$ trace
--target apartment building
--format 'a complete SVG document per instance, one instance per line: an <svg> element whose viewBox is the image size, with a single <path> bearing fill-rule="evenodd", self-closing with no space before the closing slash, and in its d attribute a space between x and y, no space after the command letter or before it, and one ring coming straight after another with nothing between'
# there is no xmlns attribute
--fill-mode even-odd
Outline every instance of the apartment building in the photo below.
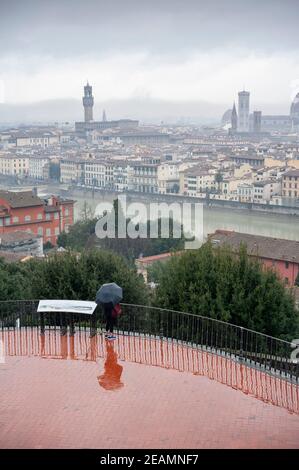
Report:
<svg viewBox="0 0 299 470"><path fill-rule="evenodd" d="M104 161L97 160L84 161L84 184L89 187L93 187L104 188L106 185L106 166Z"/></svg>
<svg viewBox="0 0 299 470"><path fill-rule="evenodd" d="M282 175L282 196L295 199L299 198L299 169L297 170L292 170L288 171Z"/></svg>
<svg viewBox="0 0 299 470"><path fill-rule="evenodd" d="M113 167L113 182L114 188L115 190L120 192L124 191L128 189L128 184L130 172L130 167L128 163L127 162L123 162L119 161L121 162L114 162Z"/></svg>
<svg viewBox="0 0 299 470"><path fill-rule="evenodd" d="M253 187L253 202L262 202L267 203L271 200L273 196L277 196L280 195L281 191L281 185L280 181L270 180L263 180L265 181L260 181L254 182Z"/></svg>
<svg viewBox="0 0 299 470"><path fill-rule="evenodd" d="M4 175L13 176L24 176L28 175L29 171L29 158L25 156L21 156L9 154L0 155L0 174Z"/></svg>
<svg viewBox="0 0 299 470"><path fill-rule="evenodd" d="M139 161L130 162L129 174L128 189L135 191L138 191L146 193L158 193L158 178L157 180L158 164L156 163L150 163Z"/></svg>
<svg viewBox="0 0 299 470"><path fill-rule="evenodd" d="M35 191L23 191L17 192L0 190L0 235L17 231L26 231L36 235L43 236L43 243L50 242L55 245L58 235L63 231L68 231L69 227L74 223L74 201L53 196L45 200L38 197Z"/></svg>
<svg viewBox="0 0 299 470"><path fill-rule="evenodd" d="M216 191L215 175L211 173L206 169L196 168L192 168L180 173L180 193L193 197L197 197L210 191Z"/></svg>
<svg viewBox="0 0 299 470"><path fill-rule="evenodd" d="M79 159L75 159L69 158L71 159L64 159L60 161L60 183L77 184L85 184L85 168L86 160Z"/></svg>
<svg viewBox="0 0 299 470"><path fill-rule="evenodd" d="M28 175L32 178L38 180L45 180L49 179L50 161L51 160L47 157L41 156L30 156L29 159L29 166Z"/></svg>
<svg viewBox="0 0 299 470"><path fill-rule="evenodd" d="M46 132L40 131L32 131L28 132L20 133L14 135L13 138L15 142L16 147L37 147L46 148L50 146L59 144L60 140L59 135L53 132L47 131Z"/></svg>
<svg viewBox="0 0 299 470"><path fill-rule="evenodd" d="M158 190L160 194L164 194L171 193L179 191L179 173L180 165L177 163L169 162L165 162L158 166L157 172Z"/></svg>

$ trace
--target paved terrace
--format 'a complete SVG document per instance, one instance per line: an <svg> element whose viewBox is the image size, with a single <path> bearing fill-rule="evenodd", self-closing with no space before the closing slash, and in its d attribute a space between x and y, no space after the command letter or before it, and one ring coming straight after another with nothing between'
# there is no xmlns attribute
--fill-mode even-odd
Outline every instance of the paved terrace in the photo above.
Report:
<svg viewBox="0 0 299 470"><path fill-rule="evenodd" d="M87 332L77 332L74 336L62 335L56 330L47 330L43 336L38 328L20 328L0 332L0 337L3 341L6 355L5 363L0 365L0 448L291 448L299 448L299 389L297 385L226 358L191 347L153 338L121 334L114 343L106 341L100 333L91 338Z"/></svg>

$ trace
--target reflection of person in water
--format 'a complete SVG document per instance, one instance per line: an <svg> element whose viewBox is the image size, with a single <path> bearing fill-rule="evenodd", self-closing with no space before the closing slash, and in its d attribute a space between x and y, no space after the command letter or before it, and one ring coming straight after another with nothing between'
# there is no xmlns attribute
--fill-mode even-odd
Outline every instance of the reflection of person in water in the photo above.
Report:
<svg viewBox="0 0 299 470"><path fill-rule="evenodd" d="M113 343L106 341L106 349L107 353L106 360L104 364L104 373L98 377L98 381L100 386L107 390L115 390L120 388L125 385L121 382L121 378L123 367L117 363L117 354L114 350Z"/></svg>

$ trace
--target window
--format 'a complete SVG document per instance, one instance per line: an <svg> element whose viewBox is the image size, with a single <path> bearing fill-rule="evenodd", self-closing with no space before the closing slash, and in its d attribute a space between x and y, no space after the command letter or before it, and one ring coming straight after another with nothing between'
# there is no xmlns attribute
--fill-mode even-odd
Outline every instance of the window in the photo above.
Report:
<svg viewBox="0 0 299 470"><path fill-rule="evenodd" d="M30 215L26 215L24 219L26 223L27 222L30 222L31 220L31 216Z"/></svg>
<svg viewBox="0 0 299 470"><path fill-rule="evenodd" d="M49 237L51 236L51 228L47 228L46 231L46 236Z"/></svg>
<svg viewBox="0 0 299 470"><path fill-rule="evenodd" d="M19 221L19 217L18 216L14 216L12 219L13 224L14 223L18 223Z"/></svg>
<svg viewBox="0 0 299 470"><path fill-rule="evenodd" d="M50 213L46 213L46 220L51 220L51 217Z"/></svg>
<svg viewBox="0 0 299 470"><path fill-rule="evenodd" d="M58 236L60 232L59 229L59 227L56 227L55 230L55 235Z"/></svg>
<svg viewBox="0 0 299 470"><path fill-rule="evenodd" d="M37 216L37 220L42 220L43 216L42 213L38 213Z"/></svg>
<svg viewBox="0 0 299 470"><path fill-rule="evenodd" d="M65 216L69 216L69 210L67 207L65 210Z"/></svg>
<svg viewBox="0 0 299 470"><path fill-rule="evenodd" d="M285 261L285 268L288 269L289 267L289 262L287 261Z"/></svg>
<svg viewBox="0 0 299 470"><path fill-rule="evenodd" d="M57 219L55 220L59 219L59 214L60 213L56 212L54 214L54 219Z"/></svg>
<svg viewBox="0 0 299 470"><path fill-rule="evenodd" d="M38 235L41 235L42 237L43 233L43 227L38 227Z"/></svg>

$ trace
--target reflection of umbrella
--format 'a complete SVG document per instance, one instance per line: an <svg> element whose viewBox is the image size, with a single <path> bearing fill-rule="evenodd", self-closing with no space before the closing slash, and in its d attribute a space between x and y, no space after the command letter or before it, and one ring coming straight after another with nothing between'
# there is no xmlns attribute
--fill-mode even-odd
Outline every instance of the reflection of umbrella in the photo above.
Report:
<svg viewBox="0 0 299 470"><path fill-rule="evenodd" d="M112 302L114 306L122 300L123 292L122 288L120 287L115 283L109 283L107 284L103 284L96 294L96 303L100 303L103 304L111 302Z"/></svg>

